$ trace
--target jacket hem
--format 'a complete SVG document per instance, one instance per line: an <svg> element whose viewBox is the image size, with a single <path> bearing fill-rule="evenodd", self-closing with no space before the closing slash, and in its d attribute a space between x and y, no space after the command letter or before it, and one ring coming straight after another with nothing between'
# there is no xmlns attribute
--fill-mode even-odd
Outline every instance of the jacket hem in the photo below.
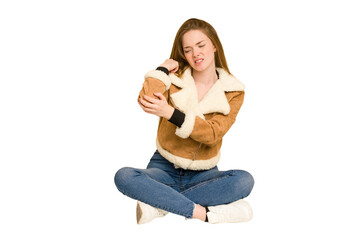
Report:
<svg viewBox="0 0 360 240"><path fill-rule="evenodd" d="M212 168L216 166L220 159L220 150L216 156L211 158L207 160L193 160L185 158L180 157L172 154L166 150L162 148L157 138L156 140L156 145L157 149L162 156L170 162L174 164L176 168L181 168L187 170L207 170Z"/></svg>

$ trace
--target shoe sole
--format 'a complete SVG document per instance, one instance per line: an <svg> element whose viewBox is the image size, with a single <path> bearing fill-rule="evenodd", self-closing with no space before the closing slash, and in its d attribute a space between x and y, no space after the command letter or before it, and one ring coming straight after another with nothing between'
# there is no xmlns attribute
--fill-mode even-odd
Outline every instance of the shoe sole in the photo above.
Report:
<svg viewBox="0 0 360 240"><path fill-rule="evenodd" d="M248 221L252 220L253 216L253 211L250 205L247 201L243 200L242 199L243 204L247 206L247 208L249 211L249 216L248 220L244 221L245 222L250 222Z"/></svg>
<svg viewBox="0 0 360 240"><path fill-rule="evenodd" d="M137 224L141 224L139 223L142 216L142 212L141 208L139 204L137 204L136 212L137 220Z"/></svg>

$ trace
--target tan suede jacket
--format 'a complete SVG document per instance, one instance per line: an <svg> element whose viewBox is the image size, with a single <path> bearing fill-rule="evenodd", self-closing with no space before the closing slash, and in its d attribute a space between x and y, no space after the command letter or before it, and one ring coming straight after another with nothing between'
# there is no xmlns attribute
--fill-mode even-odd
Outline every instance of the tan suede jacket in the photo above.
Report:
<svg viewBox="0 0 360 240"><path fill-rule="evenodd" d="M167 74L159 70L154 70L149 72L145 75L145 79L142 90L140 91L139 98L145 95L154 97L153 93L158 92L162 93L167 99L169 104L185 114L185 118L183 124L179 127L165 119L161 117L159 122L156 143L157 148L160 154L169 161L173 163L175 167L192 170L205 170L216 166L220 158L220 150L223 137L235 121L236 117L244 99L244 85L232 75L228 74L224 69L216 68L220 78L216 82L200 102L198 100L197 89L191 74L191 70L189 67L184 73L181 79L174 74Z"/></svg>

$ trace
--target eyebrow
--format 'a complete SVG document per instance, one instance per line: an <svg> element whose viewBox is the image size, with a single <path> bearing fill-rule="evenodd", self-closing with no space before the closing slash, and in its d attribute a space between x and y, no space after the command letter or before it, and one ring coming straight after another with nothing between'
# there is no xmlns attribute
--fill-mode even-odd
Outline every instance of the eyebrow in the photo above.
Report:
<svg viewBox="0 0 360 240"><path fill-rule="evenodd" d="M203 40L199 42L194 45L199 45L200 44L204 41L206 40ZM184 50L186 48L190 48L190 46L186 46L185 48L184 46Z"/></svg>

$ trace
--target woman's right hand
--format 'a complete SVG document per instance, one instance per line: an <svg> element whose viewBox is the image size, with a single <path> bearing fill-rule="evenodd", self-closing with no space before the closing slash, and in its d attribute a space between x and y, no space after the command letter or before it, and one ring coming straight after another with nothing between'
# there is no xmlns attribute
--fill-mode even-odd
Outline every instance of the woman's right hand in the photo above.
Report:
<svg viewBox="0 0 360 240"><path fill-rule="evenodd" d="M166 59L168 60L164 60L166 61L159 66L164 67L168 69L169 71L169 73L175 73L178 69L179 65L178 62L172 59Z"/></svg>

